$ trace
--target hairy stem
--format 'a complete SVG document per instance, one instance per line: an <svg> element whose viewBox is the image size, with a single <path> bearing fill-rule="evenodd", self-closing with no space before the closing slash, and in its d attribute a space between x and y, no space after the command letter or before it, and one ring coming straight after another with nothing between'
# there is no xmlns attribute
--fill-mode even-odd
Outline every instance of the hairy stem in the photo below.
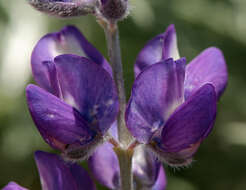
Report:
<svg viewBox="0 0 246 190"><path fill-rule="evenodd" d="M117 120L118 132L119 142L119 146L113 141L110 142L115 145L114 151L115 151L118 157L120 169L120 176L121 190L133 190L132 160L133 149L128 149L128 147L132 141L132 137L129 132L126 126L125 121L126 100L124 84L123 73L120 44L119 37L119 33L117 23L111 23L99 18L98 17L98 22L104 29L105 34L108 48L108 52L112 68L113 76L116 86L119 98L120 108Z"/></svg>
<svg viewBox="0 0 246 190"><path fill-rule="evenodd" d="M120 44L119 37L119 33L118 28L116 23L104 23L103 25L106 37L110 62L112 67L113 75L117 90L119 98L120 108L117 120L118 127L119 141L122 146L126 149L127 147L130 143L132 139L127 128L126 127L125 120L126 100L123 73Z"/></svg>

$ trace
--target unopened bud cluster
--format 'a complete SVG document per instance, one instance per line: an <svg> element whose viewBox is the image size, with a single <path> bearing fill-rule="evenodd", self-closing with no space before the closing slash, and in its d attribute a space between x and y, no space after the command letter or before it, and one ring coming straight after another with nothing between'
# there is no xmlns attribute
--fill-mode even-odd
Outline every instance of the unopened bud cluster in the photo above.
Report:
<svg viewBox="0 0 246 190"><path fill-rule="evenodd" d="M99 8L100 11L103 16L108 20L121 20L127 16L128 12L128 1L126 0L101 0L101 6Z"/></svg>
<svg viewBox="0 0 246 190"><path fill-rule="evenodd" d="M107 20L111 21L115 21L120 20L126 17L128 12L128 0L28 0L29 4L30 4L35 8L40 11L48 14L60 17L69 17L80 16L89 14L93 14L97 16L99 16Z"/></svg>

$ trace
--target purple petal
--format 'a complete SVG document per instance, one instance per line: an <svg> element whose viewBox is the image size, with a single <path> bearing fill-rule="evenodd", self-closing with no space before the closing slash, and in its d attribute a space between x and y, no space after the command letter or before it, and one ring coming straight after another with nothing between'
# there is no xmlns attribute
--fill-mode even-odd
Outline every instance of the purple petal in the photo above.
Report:
<svg viewBox="0 0 246 190"><path fill-rule="evenodd" d="M85 58L79 56L71 55L61 55L55 58L55 62L57 70L58 78L64 100L78 109L82 116L89 124L94 126L94 130L95 130L103 134L109 129L111 125L115 120L117 116L118 112L118 99L116 90L113 81L111 77L106 71L96 64Z"/></svg>
<svg viewBox="0 0 246 190"><path fill-rule="evenodd" d="M162 138L160 142L157 141L157 145L160 150L158 151L160 155L168 164L173 165L185 165L189 163L192 156L198 148L202 140L210 133L214 123L216 115L216 94L214 88L211 84L207 84L203 86L196 92L183 104L175 111L167 122L165 126L162 131Z"/></svg>
<svg viewBox="0 0 246 190"><path fill-rule="evenodd" d="M41 184L43 189L54 190L86 190L91 189L89 190L94 190L96 189L94 184L88 174L83 168L76 164L69 163L65 163L60 157L56 155L39 151L35 153L35 158L37 166L39 171L41 182Z"/></svg>
<svg viewBox="0 0 246 190"><path fill-rule="evenodd" d="M86 39L80 32L78 29L72 26L68 26L64 28L59 32L48 34L41 39L37 44L34 49L32 53L31 63L32 65L32 69L35 81L43 88L47 90L53 94L53 90L51 82L47 68L42 62L53 62L55 57L62 54L67 54L69 53L77 55L84 56L90 59L99 65L100 65L105 69L111 74L112 72L110 66L103 56L99 53L93 45L89 43Z"/></svg>
<svg viewBox="0 0 246 190"><path fill-rule="evenodd" d="M52 15L60 17L69 17L85 15L94 12L95 0L85 0L81 1L75 0L28 0L28 1L33 7L42 12Z"/></svg>
<svg viewBox="0 0 246 190"><path fill-rule="evenodd" d="M95 134L90 129L87 122L83 120L79 112L72 107L68 105L63 102L57 97L34 85L28 85L26 90L28 106L32 117L38 129L46 142L54 148L62 150L64 149L66 144L78 143L82 145L86 144L93 139Z"/></svg>
<svg viewBox="0 0 246 190"><path fill-rule="evenodd" d="M134 65L135 76L136 76L146 67L166 59L168 58L179 59L179 55L177 45L177 40L176 33L174 25L170 25L164 33L157 36L148 42L145 46L140 52L137 57L135 67Z"/></svg>
<svg viewBox="0 0 246 190"><path fill-rule="evenodd" d="M163 166L161 166L159 170L158 178L157 178L156 182L152 188L151 190L164 190L166 189L167 181L165 173Z"/></svg>
<svg viewBox="0 0 246 190"><path fill-rule="evenodd" d="M209 83L213 84L214 87L217 95L217 99L219 98L224 91L227 84L228 78L227 69L224 57L222 53L219 49L212 47L210 48L209 48L204 51L194 59L188 65L186 69L185 88L185 97L187 98L204 84Z"/></svg>
<svg viewBox="0 0 246 190"><path fill-rule="evenodd" d="M108 0L101 0L101 2L103 5L106 4Z"/></svg>
<svg viewBox="0 0 246 190"><path fill-rule="evenodd" d="M175 27L173 24L169 26L164 34L163 40L162 59L165 59L163 60L170 58L174 58L172 59L176 60L180 58L177 43L177 39Z"/></svg>
<svg viewBox="0 0 246 190"><path fill-rule="evenodd" d="M45 61L41 63L43 64L42 65L47 69L46 71L49 78L51 90L50 88L49 92L56 96L61 98L62 96L61 92L60 91L59 82L58 84L57 73L56 68L54 63L50 61Z"/></svg>
<svg viewBox="0 0 246 190"><path fill-rule="evenodd" d="M102 184L111 189L115 189L119 188L120 184L120 170L117 156L116 155L112 148L112 145L108 143L104 143L104 144L97 148L93 155L90 157L89 162L90 171L91 171L96 179Z"/></svg>
<svg viewBox="0 0 246 190"><path fill-rule="evenodd" d="M16 183L14 182L9 182L5 187L4 186L2 190L29 190L27 189L23 187L22 187Z"/></svg>
<svg viewBox="0 0 246 190"><path fill-rule="evenodd" d="M155 156L151 152L146 149L144 145L138 145L140 146L136 147L134 152L133 159L133 169L134 177L137 182L137 184L141 184L141 186L147 186L149 187L154 185L156 181L158 176L159 170L161 164L160 163Z"/></svg>
<svg viewBox="0 0 246 190"><path fill-rule="evenodd" d="M179 105L183 102L183 87L185 72L184 73L185 65L185 59L181 59L175 62L171 59L155 64L149 67L140 74L135 81L132 89L132 93L126 112L126 123L128 128L134 137L139 141L143 143L147 143L153 135L156 132L163 126L167 119L170 115L176 108Z"/></svg>
<svg viewBox="0 0 246 190"><path fill-rule="evenodd" d="M207 84L203 86L182 105L177 109L167 122L162 132L162 143L165 148L169 152L174 152L179 151L190 146L190 145L195 144L206 137L211 130L213 126L216 115L216 96L214 88L211 84Z"/></svg>

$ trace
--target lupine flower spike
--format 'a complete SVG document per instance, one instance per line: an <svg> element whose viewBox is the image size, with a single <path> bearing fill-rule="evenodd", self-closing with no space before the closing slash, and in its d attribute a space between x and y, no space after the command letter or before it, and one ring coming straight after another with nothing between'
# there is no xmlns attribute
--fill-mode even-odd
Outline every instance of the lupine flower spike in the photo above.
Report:
<svg viewBox="0 0 246 190"><path fill-rule="evenodd" d="M174 25L170 25L164 33L157 36L148 42L138 55L134 66L135 80L131 92L131 96L127 105L125 95L117 22L125 18L129 11L129 0L28 0L29 4L38 10L53 16L64 17L83 16L89 14L94 15L103 28L105 32L112 69L108 62L93 45L89 43L76 27L70 26L64 28L59 32L47 34L37 44L32 52L31 63L33 75L37 85L29 84L26 89L27 103L31 116L41 135L47 144L61 152L60 156L39 151L34 154L41 181L42 190L96 190L95 185L86 171L75 162L79 160L89 159L89 168L91 173L98 182L112 190L118 189L127 190L139 189L162 190L166 188L167 181L162 162L174 167L185 166L191 163L193 156L202 142L211 133L216 117L216 104L226 88L228 78L226 65L222 52L217 48L212 47L205 50L186 66L186 58L181 58L178 50L176 33ZM27 190L14 182L11 182L2 189L5 190Z"/></svg>
<svg viewBox="0 0 246 190"><path fill-rule="evenodd" d="M194 154L201 143L211 131L216 117L216 103L226 86L227 80L227 75L225 63L222 53L217 48L209 48L196 58L186 67L186 58L179 58L175 28L172 24L164 34L159 35L149 42L140 53L137 58L135 66L135 72L136 78L126 112L126 123L129 130L139 143L143 144L135 148L132 171L134 175L134 182L136 186L145 186L153 189L158 186L162 189L166 183L160 160L172 166L182 166L190 163ZM91 170L99 182L111 189L120 188L120 170L118 160L111 144L105 143L98 147L109 128L112 137L118 142L117 126L115 120L118 109L118 102L112 78L112 69L100 53L73 27L67 27L58 33L50 34L41 39L33 51L32 60L33 73L36 81L44 90L36 86L32 85L27 88L28 105L32 116L42 136L54 148L59 149L69 158L76 159L86 157L95 152L89 160ZM107 175L100 172L103 167ZM77 56L79 55L85 56L88 58Z"/></svg>

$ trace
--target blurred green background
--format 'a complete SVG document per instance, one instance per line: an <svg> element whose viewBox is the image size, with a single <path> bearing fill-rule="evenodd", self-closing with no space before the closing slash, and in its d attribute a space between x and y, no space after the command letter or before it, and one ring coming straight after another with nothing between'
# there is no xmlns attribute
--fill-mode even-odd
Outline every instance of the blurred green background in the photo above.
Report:
<svg viewBox="0 0 246 190"><path fill-rule="evenodd" d="M124 69L128 98L133 80L133 66L136 56L147 40L164 31L169 24L174 23L177 29L178 43L181 56L185 56L189 61L204 49L210 46L216 46L223 50L227 62L229 74L229 86L218 104L218 117L213 132L204 142L195 156L195 161L191 167L177 170L165 166L168 177L168 190L241 190L246 189L246 63L246 0L240 0L131 0L131 14L127 19L120 23L120 31ZM103 32L91 16L65 20L47 16L34 10L23 0L0 0L0 135L0 188L12 180L31 189L40 189L39 178L33 157L34 150L52 151L40 136L33 123L27 109L24 89L28 83L33 82L30 70L30 57L32 49L38 40L46 33L56 31L69 24L74 24L79 27L86 37L106 56L106 47Z"/></svg>

